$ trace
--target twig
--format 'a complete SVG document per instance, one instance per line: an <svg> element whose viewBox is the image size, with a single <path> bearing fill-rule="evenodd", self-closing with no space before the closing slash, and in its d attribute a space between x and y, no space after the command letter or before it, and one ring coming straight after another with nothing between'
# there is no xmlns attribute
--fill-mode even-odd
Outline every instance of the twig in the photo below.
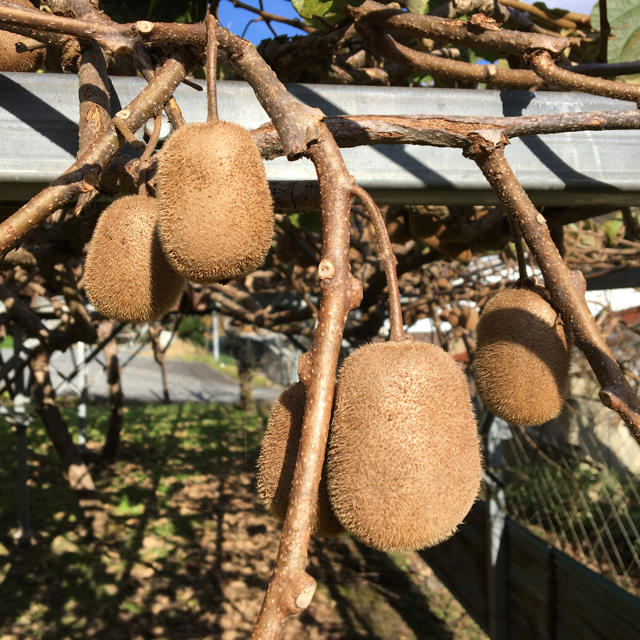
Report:
<svg viewBox="0 0 640 640"><path fill-rule="evenodd" d="M358 31L371 29L375 31L387 33L393 31L421 37L428 37L440 41L474 47L485 47L505 52L522 53L538 49L558 54L571 44L571 40L563 37L554 37L531 33L526 33L499 28L493 20L489 19L485 22L468 22L406 12L388 7L373 0L367 0L357 7L347 6L346 10L356 21L356 27Z"/></svg>
<svg viewBox="0 0 640 640"><path fill-rule="evenodd" d="M608 63L608 41L611 31L607 13L607 0L599 0L600 39L600 49L598 59L599 62L604 63Z"/></svg>
<svg viewBox="0 0 640 640"><path fill-rule="evenodd" d="M316 30L298 19L288 18L267 12L262 9L254 7L238 0L230 0L234 7L243 9L254 13L260 16L264 20L278 22L292 26L308 33L312 33Z"/></svg>
<svg viewBox="0 0 640 640"><path fill-rule="evenodd" d="M389 302L390 328L390 341L402 341L406 339L403 327L402 310L396 270L397 260L393 252L384 220L378 207L373 199L367 191L355 183L352 189L353 195L359 199L365 207L368 213L375 230L378 246L378 253L379 261L384 270L386 276Z"/></svg>
<svg viewBox="0 0 640 640"><path fill-rule="evenodd" d="M41 223L54 211L67 204L82 191L84 177L91 171L98 172L107 165L119 149L118 135L112 131L107 131L76 160L66 172L33 198L16 212L0 224L0 255L16 246L27 233ZM128 129L136 130L157 112L158 105L164 103L177 87L186 72L184 64L178 57L171 57L165 64L155 77L123 111L128 111L128 118L122 118Z"/></svg>
<svg viewBox="0 0 640 640"><path fill-rule="evenodd" d="M633 392L601 333L584 299L586 284L580 272L570 271L554 244L544 218L536 209L515 176L504 155L506 140L490 132L480 132L469 135L470 145L463 153L475 160L496 193L505 210L513 214L517 220L523 235L542 273L554 307L560 313L565 324L579 348L583 351L601 387L600 398L605 405L619 413L629 428L632 435L640 442L640 402Z"/></svg>
<svg viewBox="0 0 640 640"><path fill-rule="evenodd" d="M550 84L566 89L571 89L623 100L629 100L638 103L640 99L640 86L586 76L557 67L548 51L536 51L528 57L533 70Z"/></svg>
<svg viewBox="0 0 640 640"><path fill-rule="evenodd" d="M519 279L522 284L527 278L527 272L526 261L522 241L522 236L517 221L512 214L508 214L507 217L512 234L515 246L518 266L519 274Z"/></svg>

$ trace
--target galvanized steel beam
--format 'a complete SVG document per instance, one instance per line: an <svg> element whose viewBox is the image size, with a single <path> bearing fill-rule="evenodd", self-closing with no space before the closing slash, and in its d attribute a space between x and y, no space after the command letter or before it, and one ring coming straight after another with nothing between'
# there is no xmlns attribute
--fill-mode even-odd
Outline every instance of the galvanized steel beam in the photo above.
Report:
<svg viewBox="0 0 640 640"><path fill-rule="evenodd" d="M37 190L63 172L73 161L77 146L78 102L76 77L72 75L0 73L0 202L20 202L35 194ZM594 131L523 137L512 141L505 153L516 174L537 204L579 205L590 204L629 205L640 204L640 176L637 159L640 146L640 131ZM313 85L290 85L289 90L301 101L320 108L328 115L351 114L382 114L395 115L426 114L510 116L581 111L632 109L631 103L577 93L456 90L426 88ZM492 192L476 165L463 157L459 149L384 145L343 149L347 166L360 185L370 190L380 203L478 204L496 202ZM220 82L218 92L220 116L253 129L269 120L246 83L242 82ZM299 181L316 179L311 163L303 159L293 163L281 158L266 163L269 180ZM206 120L205 94L182 85L175 94L188 121ZM113 113L129 101L143 88L143 79L113 77Z"/></svg>

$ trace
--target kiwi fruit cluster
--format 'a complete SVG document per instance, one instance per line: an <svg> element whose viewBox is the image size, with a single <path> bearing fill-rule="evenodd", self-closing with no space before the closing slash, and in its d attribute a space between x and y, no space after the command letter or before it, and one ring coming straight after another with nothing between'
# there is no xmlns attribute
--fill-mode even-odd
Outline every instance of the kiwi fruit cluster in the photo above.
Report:
<svg viewBox="0 0 640 640"><path fill-rule="evenodd" d="M257 483L258 493L269 513L280 520L284 520L287 508L303 421L306 396L304 384L298 382L282 392L273 405L262 443L258 463ZM326 483L326 476L323 472L319 488L317 501L312 519L312 534L319 536L332 536L341 532L342 528L334 516L330 506Z"/></svg>
<svg viewBox="0 0 640 640"><path fill-rule="evenodd" d="M90 242L85 263L84 280L86 293L97 310L105 316L125 322L148 322L158 319L173 307L179 299L184 285L184 279L175 272L168 263L162 250L156 228L157 209L154 199L143 195L130 195L116 200L101 214Z"/></svg>
<svg viewBox="0 0 640 640"><path fill-rule="evenodd" d="M380 550L412 550L436 544L453 533L476 499L482 474L482 460L475 418L471 405L465 376L452 358L440 348L429 344L405 341L370 344L358 349L346 358L339 373L325 465L327 504L323 477L316 510L329 520L334 520L357 540ZM303 392L295 386L296 407L283 417L283 406L290 398L276 403L266 432L259 464L259 491L268 509L274 512L274 485L283 483L283 500L288 496L290 481L282 468L295 463L295 454L283 465L283 436L274 436L274 425L278 424L280 434L287 431L282 425L297 410L297 420L302 420ZM286 505L278 506L278 515L283 516ZM275 448L281 452L277 455L267 453ZM297 439L290 450L297 449Z"/></svg>
<svg viewBox="0 0 640 640"><path fill-rule="evenodd" d="M186 279L204 283L227 281L247 274L262 264L270 247L274 229L273 203L260 153L250 133L242 127L233 123L220 121L191 124L181 128L167 141L160 155L157 176L157 194L160 213L158 222L159 234L165 254L172 267Z"/></svg>
<svg viewBox="0 0 640 640"><path fill-rule="evenodd" d="M31 51L20 53L16 52L16 44L25 38L18 34L0 29L0 72L33 72L40 68L43 62L45 49L41 48ZM29 8L34 8L32 4L27 0L10 0L15 4Z"/></svg>
<svg viewBox="0 0 640 640"><path fill-rule="evenodd" d="M570 354L570 343L558 314L539 292L524 288L515 288L500 291L491 298L484 308L477 326L477 346L475 360L475 373L477 389L485 404L492 413L510 423L525 426L542 424L558 416L561 410L568 385Z"/></svg>

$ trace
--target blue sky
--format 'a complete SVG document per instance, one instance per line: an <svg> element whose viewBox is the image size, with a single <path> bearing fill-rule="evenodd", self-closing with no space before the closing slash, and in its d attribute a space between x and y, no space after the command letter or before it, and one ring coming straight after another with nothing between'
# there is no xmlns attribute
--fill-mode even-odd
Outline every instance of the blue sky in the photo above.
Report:
<svg viewBox="0 0 640 640"><path fill-rule="evenodd" d="M221 0L219 7L219 19L222 25L238 35L242 34L249 21L258 17L257 15L245 10L234 8L230 0ZM290 0L263 0L263 7L265 11L286 17L295 18L299 17L291 4ZM589 14L594 4L594 0L547 0L547 6L552 7L558 7ZM250 24L246 32L245 37L255 44L266 38L270 38L274 36L263 21ZM281 23L272 22L272 27L277 34L302 35L302 31ZM258 0L242 0L247 4L258 7Z"/></svg>
<svg viewBox="0 0 640 640"><path fill-rule="evenodd" d="M240 35L249 21L258 17L256 14L242 9L236 9L229 0L220 0L218 16L220 23L234 33ZM289 0L263 0L263 7L265 11L278 15L291 18L300 18ZM256 44L266 38L272 38L273 34L264 22L255 22L249 26L244 37ZM270 22L277 35L304 35L304 32L291 26L276 22ZM258 7L258 0L242 0L247 4Z"/></svg>

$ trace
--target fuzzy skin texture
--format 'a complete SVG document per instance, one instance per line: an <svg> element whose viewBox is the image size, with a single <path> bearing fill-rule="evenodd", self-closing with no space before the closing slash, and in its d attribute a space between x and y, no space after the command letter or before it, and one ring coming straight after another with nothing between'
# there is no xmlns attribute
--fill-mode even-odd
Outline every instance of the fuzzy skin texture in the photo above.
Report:
<svg viewBox="0 0 640 640"><path fill-rule="evenodd" d="M161 248L156 229L157 208L154 198L138 195L130 195L114 201L100 216L88 248L84 274L84 282L87 296L103 316L126 322L148 322L159 319L178 302L184 287L184 281L168 264Z"/></svg>
<svg viewBox="0 0 640 640"><path fill-rule="evenodd" d="M197 282L220 282L246 275L262 264L270 247L274 229L273 203L262 159L250 133L241 126L227 122L190 124L181 128L170 137L160 155L157 177L157 192L160 209L159 231L164 250L171 265L185 278Z"/></svg>
<svg viewBox="0 0 640 640"><path fill-rule="evenodd" d="M468 512L477 497L482 474L482 459L476 423L464 374L455 361L440 348L430 344L407 341L370 344L356 350L344 362L338 379L327 459L327 473L329 494L334 513L344 528L364 544L385 551L419 549L437 544L452 534Z"/></svg>
<svg viewBox="0 0 640 640"><path fill-rule="evenodd" d="M560 413L567 390L570 358L570 346L557 313L539 294L527 289L506 289L493 296L483 310L477 328L477 347L475 361L475 374L478 391L488 409L507 422L527 426L542 424L556 417Z"/></svg>
<svg viewBox="0 0 640 640"><path fill-rule="evenodd" d="M22 53L18 53L15 48L17 42L24 40L24 36L8 31L0 30L0 72L10 71L17 72L32 72L41 67L45 54L44 48ZM15 4L29 8L35 8L28 0L10 0Z"/></svg>
<svg viewBox="0 0 640 640"><path fill-rule="evenodd" d="M257 483L258 493L268 512L281 521L284 520L293 476L303 419L306 393L303 383L298 382L285 390L275 401L263 439L258 464ZM342 528L331 511L324 472L320 482L318 501L312 523L312 534L319 536L333 536L341 532Z"/></svg>

